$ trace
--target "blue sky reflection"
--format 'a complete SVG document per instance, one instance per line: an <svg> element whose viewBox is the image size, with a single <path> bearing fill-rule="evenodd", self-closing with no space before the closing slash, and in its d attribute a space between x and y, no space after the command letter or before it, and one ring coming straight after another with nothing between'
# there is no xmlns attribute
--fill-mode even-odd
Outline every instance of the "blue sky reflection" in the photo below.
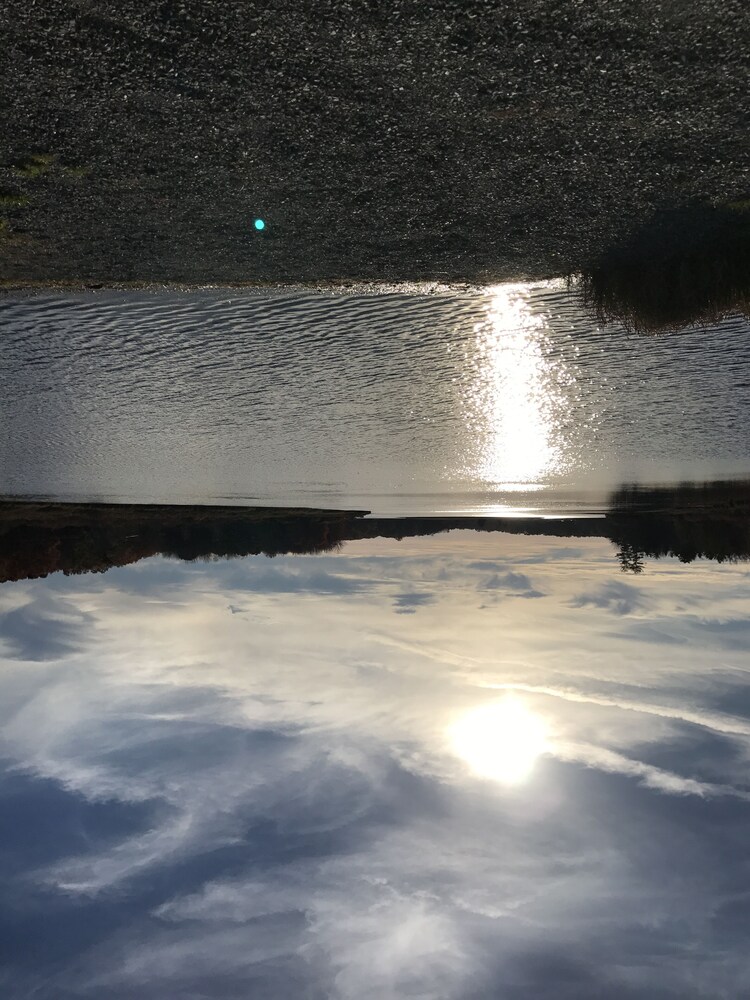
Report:
<svg viewBox="0 0 750 1000"><path fill-rule="evenodd" d="M0 826L0 984L7 998L137 997L484 998L688 998L742 996L749 970L750 699L747 695L747 605L750 577L745 566L659 561L633 583L617 573L608 542L583 540L573 549L553 540L458 532L432 538L347 544L340 554L186 564L154 559L99 575L41 580L0 587L0 699L3 727Z"/></svg>

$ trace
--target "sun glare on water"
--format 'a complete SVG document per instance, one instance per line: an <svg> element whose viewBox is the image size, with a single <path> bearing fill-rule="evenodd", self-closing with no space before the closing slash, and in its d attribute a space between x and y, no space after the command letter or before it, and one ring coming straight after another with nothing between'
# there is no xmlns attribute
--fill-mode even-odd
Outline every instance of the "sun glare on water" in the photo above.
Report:
<svg viewBox="0 0 750 1000"><path fill-rule="evenodd" d="M478 448L473 473L486 481L497 484L533 483L546 475L561 470L561 457L557 437L557 412L561 403L555 380L560 374L546 352L547 325L544 317L532 310L530 285L508 285L496 287L488 298L487 319L476 326L476 381L469 393L469 408L472 430Z"/></svg>
<svg viewBox="0 0 750 1000"><path fill-rule="evenodd" d="M530 775L536 760L545 750L547 745L545 727L542 720L527 708L521 700L509 698L476 708L463 715L451 728L450 737L453 750L476 775L510 785L522 782Z"/></svg>

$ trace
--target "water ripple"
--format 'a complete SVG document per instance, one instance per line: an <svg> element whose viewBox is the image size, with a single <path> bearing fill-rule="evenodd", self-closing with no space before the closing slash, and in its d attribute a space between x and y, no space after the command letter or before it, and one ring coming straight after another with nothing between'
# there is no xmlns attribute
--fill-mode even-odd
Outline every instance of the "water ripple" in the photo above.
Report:
<svg viewBox="0 0 750 1000"><path fill-rule="evenodd" d="M214 500L229 496L292 503L348 503L370 497L381 511L435 509L431 497L447 493L460 510L463 497L490 497L485 507L513 490L588 484L600 489L624 478L698 478L749 471L746 428L750 414L750 325L737 317L712 328L646 338L595 325L561 286L542 284L468 293L312 294L300 291L268 294L204 291L189 293L104 293L3 300L3 363L0 373L1 448L0 487L4 492L174 500Z"/></svg>

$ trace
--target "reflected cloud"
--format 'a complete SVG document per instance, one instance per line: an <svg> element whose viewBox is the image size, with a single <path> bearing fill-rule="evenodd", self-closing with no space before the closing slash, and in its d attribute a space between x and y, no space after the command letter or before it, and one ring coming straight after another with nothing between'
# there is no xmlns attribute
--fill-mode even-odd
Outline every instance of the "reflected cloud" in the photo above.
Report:
<svg viewBox="0 0 750 1000"><path fill-rule="evenodd" d="M581 607L591 606L610 611L618 615L629 615L643 608L643 598L641 592L635 587L620 581L609 581L594 591L580 594L575 596L570 604L575 607Z"/></svg>
<svg viewBox="0 0 750 1000"><path fill-rule="evenodd" d="M534 587L529 577L524 573L507 571L493 574L479 586L483 590L508 593L517 596L537 598L545 595Z"/></svg>
<svg viewBox="0 0 750 1000"><path fill-rule="evenodd" d="M410 592L396 595L394 599L394 606L397 613L404 614L408 614L415 613L418 608L435 603L435 595L429 592Z"/></svg>
<svg viewBox="0 0 750 1000"><path fill-rule="evenodd" d="M64 600L44 597L0 614L0 650L2 654L22 660L39 661L59 659L78 650L82 633L89 619L85 612L72 606Z"/></svg>
<svg viewBox="0 0 750 1000"><path fill-rule="evenodd" d="M50 666L5 657L0 674L0 713L6 769L0 780L2 805L34 826L33 845L0 822L0 921L16 935L0 948L8 996L68 997L258 996L348 1000L442 996L455 1000L499 995L576 1000L613 996L652 1000L657 988L687 1000L715 994L733 996L737 972L750 973L750 932L731 905L750 858L745 832L750 821L750 721L746 718L746 651L724 644L700 622L739 622L746 613L750 582L743 566L664 561L638 580L638 618L614 620L618 600L630 600L606 540L582 539L574 551L551 539L456 532L435 537L356 541L331 554L176 564L156 557L104 574L5 584L0 593L7 611L61 601L77 622L76 644ZM496 576L512 595L533 584L543 598L500 601L483 612L484 584ZM629 625L668 629L683 641L678 660L673 649ZM731 944L714 963L711 927L716 913ZM711 960L711 991L698 976Z"/></svg>
<svg viewBox="0 0 750 1000"><path fill-rule="evenodd" d="M670 795L692 795L700 797L717 797L728 796L750 801L750 792L738 789L732 786L706 782L687 777L629 758L622 754L600 747L582 744L566 744L562 743L555 747L555 755L562 760L582 762L585 766L607 772L635 778L648 787Z"/></svg>

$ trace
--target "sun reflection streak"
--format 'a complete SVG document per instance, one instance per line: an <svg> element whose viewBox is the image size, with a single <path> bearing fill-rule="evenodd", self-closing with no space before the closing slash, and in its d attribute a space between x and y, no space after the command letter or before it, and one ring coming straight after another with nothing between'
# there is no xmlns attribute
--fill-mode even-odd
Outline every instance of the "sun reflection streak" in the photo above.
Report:
<svg viewBox="0 0 750 1000"><path fill-rule="evenodd" d="M558 471L560 464L560 447L555 441L556 422L554 414L558 401L552 377L551 365L544 352L546 322L542 316L534 313L530 306L529 287L524 285L504 285L493 289L486 321L475 327L478 369L477 378L470 402L473 430L477 439L477 459L473 474L487 482L504 486L533 483L546 474Z"/></svg>
<svg viewBox="0 0 750 1000"><path fill-rule="evenodd" d="M509 696L501 701L483 705L473 709L458 719L450 728L449 736L453 751L476 775L510 785L521 783L529 776L538 757L548 749L546 729L543 720L518 699Z"/></svg>

